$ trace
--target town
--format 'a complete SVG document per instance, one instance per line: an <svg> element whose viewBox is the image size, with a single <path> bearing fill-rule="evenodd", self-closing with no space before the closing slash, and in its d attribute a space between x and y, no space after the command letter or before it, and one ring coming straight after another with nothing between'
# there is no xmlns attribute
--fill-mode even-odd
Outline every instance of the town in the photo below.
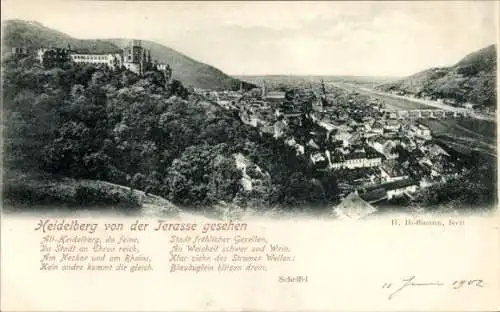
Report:
<svg viewBox="0 0 500 312"><path fill-rule="evenodd" d="M323 80L320 84L277 90L268 90L265 80L260 89L232 91L219 91L195 89L197 94L226 109L236 111L243 122L256 128L261 132L273 135L276 140L282 140L288 145L295 148L297 154L305 155L317 172L332 171L343 172L337 176L346 177L339 183L342 191L339 197L343 200L335 211L341 218L344 213L349 218L359 218L378 210L372 206L383 202L411 200L416 192L460 174L462 167L456 164L460 161L460 155L450 148L435 141L431 129L425 125L425 119L441 120L469 117L473 112L465 109L452 110L438 109L393 110L386 108L384 101L376 97L337 87L331 83L326 86Z"/></svg>

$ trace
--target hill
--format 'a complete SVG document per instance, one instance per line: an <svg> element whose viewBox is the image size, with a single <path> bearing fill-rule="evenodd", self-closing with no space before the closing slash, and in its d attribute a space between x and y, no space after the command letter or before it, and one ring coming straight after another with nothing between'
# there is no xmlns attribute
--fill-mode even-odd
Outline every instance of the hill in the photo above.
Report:
<svg viewBox="0 0 500 312"><path fill-rule="evenodd" d="M2 23L3 33L2 49L9 50L13 47L26 47L30 48L51 47L57 47L62 48L67 47L69 43L72 48L84 51L104 53L120 51L118 47L110 42L103 40L87 40L77 39L58 31L46 27L39 22L18 20L7 20Z"/></svg>
<svg viewBox="0 0 500 312"><path fill-rule="evenodd" d="M116 52L128 44L132 39L87 40L77 39L56 30L51 29L38 22L33 21L13 20L7 20L2 23L3 31L3 47L4 51L8 51L13 47L25 47L29 48L50 47L58 47L62 48L71 45L72 48L83 51L103 53ZM240 80L231 77L219 70L209 65L197 61L184 55L177 51L157 43L149 41L143 41L143 47L151 49L153 58L157 59L162 62L168 63L172 67L174 78L182 81L185 86L209 89L238 89L240 86ZM254 88L252 84L244 83L243 88Z"/></svg>
<svg viewBox="0 0 500 312"><path fill-rule="evenodd" d="M497 50L496 45L491 45L487 47L474 52L466 56L456 64L450 67L439 67L428 69L397 81L380 85L377 88L382 90L414 95L418 97L429 97L433 99L448 99L460 103L468 102L494 108L496 104L496 74L497 62L496 64Z"/></svg>

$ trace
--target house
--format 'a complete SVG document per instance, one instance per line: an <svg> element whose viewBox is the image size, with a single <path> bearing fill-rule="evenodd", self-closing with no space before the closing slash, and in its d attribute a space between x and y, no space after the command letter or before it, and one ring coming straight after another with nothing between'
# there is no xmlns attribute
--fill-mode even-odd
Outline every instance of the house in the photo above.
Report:
<svg viewBox="0 0 500 312"><path fill-rule="evenodd" d="M390 112L389 115L389 119L393 119L392 120L398 119L398 114L395 112Z"/></svg>
<svg viewBox="0 0 500 312"><path fill-rule="evenodd" d="M417 147L415 142L412 138L405 136L404 135L401 139L401 143L400 143L403 148L409 151L411 151L415 149Z"/></svg>
<svg viewBox="0 0 500 312"><path fill-rule="evenodd" d="M426 153L428 155L431 157L437 157L446 156L446 157L450 156L442 147L434 143L433 144L425 145L422 148Z"/></svg>
<svg viewBox="0 0 500 312"><path fill-rule="evenodd" d="M283 121L279 120L275 122L274 127L274 137L277 138L281 137L283 135L287 128Z"/></svg>
<svg viewBox="0 0 500 312"><path fill-rule="evenodd" d="M384 126L383 123L377 120L376 121L375 120L371 126L370 132L376 133L379 134L383 134L384 130Z"/></svg>
<svg viewBox="0 0 500 312"><path fill-rule="evenodd" d="M292 136L290 139L289 137L286 141L285 139L285 144L286 144L293 147L294 146L295 146L297 142L296 141Z"/></svg>
<svg viewBox="0 0 500 312"><path fill-rule="evenodd" d="M12 55L21 56L27 56L33 53L34 52L32 48L26 47L12 47L11 52Z"/></svg>
<svg viewBox="0 0 500 312"><path fill-rule="evenodd" d="M386 182L391 182L399 180L403 180L409 178L409 174L397 161L393 160L388 160L384 162L381 164L380 169L382 179Z"/></svg>
<svg viewBox="0 0 500 312"><path fill-rule="evenodd" d="M333 155L328 154L330 159L330 168L335 169L339 169L344 168L349 169L362 168L366 168L375 167L380 165L382 160L380 156L376 155L369 154L364 151L357 151L349 152L345 150L341 150L340 154L336 149L336 153Z"/></svg>
<svg viewBox="0 0 500 312"><path fill-rule="evenodd" d="M371 138L366 143L376 151L384 156L385 158L390 159L395 159L399 157L398 153L396 152L396 148L397 144L393 141L380 136L378 137Z"/></svg>
<svg viewBox="0 0 500 312"><path fill-rule="evenodd" d="M358 191L361 197L368 201L372 203L386 199L390 200L391 199L403 196L407 193L409 194L417 192L418 183L410 179L406 179L404 180L399 180L368 187L366 187Z"/></svg>
<svg viewBox="0 0 500 312"><path fill-rule="evenodd" d="M371 189L367 190L364 188L360 190L358 190L360 193L360 197L367 202L371 204L375 204L376 203L384 200L387 199L387 193L385 189L383 188L378 187L374 186L375 187L368 187Z"/></svg>
<svg viewBox="0 0 500 312"><path fill-rule="evenodd" d="M274 136L274 127L270 125L265 124L262 122L259 124L262 126L261 131L262 133L273 134Z"/></svg>
<svg viewBox="0 0 500 312"><path fill-rule="evenodd" d="M473 110L476 105L472 103L467 102L463 105L466 109L470 110Z"/></svg>
<svg viewBox="0 0 500 312"><path fill-rule="evenodd" d="M304 155L305 151L304 146L299 144L295 144L294 146L296 150L296 153L299 155Z"/></svg>
<svg viewBox="0 0 500 312"><path fill-rule="evenodd" d="M319 153L312 154L310 157L311 160L317 169L319 168L323 168L324 169L328 168L329 164L327 157L326 157L321 153L317 152Z"/></svg>
<svg viewBox="0 0 500 312"><path fill-rule="evenodd" d="M316 142L312 139L310 139L307 143L306 145L311 148L317 150L321 149L320 148Z"/></svg>
<svg viewBox="0 0 500 312"><path fill-rule="evenodd" d="M266 101L275 102L282 102L285 98L285 92L273 91L266 93L264 97L264 98Z"/></svg>
<svg viewBox="0 0 500 312"><path fill-rule="evenodd" d="M399 180L391 183L384 186L387 192L387 198L390 199L404 195L406 193L415 193L417 189L417 183L414 181L410 179L405 179L407 180Z"/></svg>
<svg viewBox="0 0 500 312"><path fill-rule="evenodd" d="M350 145L350 140L353 135L351 133L345 132L340 132L340 131L333 136L333 137L336 141L340 141L342 142L342 146L347 147Z"/></svg>
<svg viewBox="0 0 500 312"><path fill-rule="evenodd" d="M394 119L389 119L384 126L384 130L387 131L397 131L399 130L401 125L399 121Z"/></svg>
<svg viewBox="0 0 500 312"><path fill-rule="evenodd" d="M334 207L332 214L336 217L342 220L358 220L376 212L377 209L360 197L357 192L352 192L346 196L338 206Z"/></svg>
<svg viewBox="0 0 500 312"><path fill-rule="evenodd" d="M422 188L426 188L432 186L434 183L435 182L431 179L427 177L424 177L420 179L419 183L419 187Z"/></svg>
<svg viewBox="0 0 500 312"><path fill-rule="evenodd" d="M409 130L409 133L414 136L428 140L432 138L431 134L431 130L427 127L421 124L416 124L418 125L412 125Z"/></svg>

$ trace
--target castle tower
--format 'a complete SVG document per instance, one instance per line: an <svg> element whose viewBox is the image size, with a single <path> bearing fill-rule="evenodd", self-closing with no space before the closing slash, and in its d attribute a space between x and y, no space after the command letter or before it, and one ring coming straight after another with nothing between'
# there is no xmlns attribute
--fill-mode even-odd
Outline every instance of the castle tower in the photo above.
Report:
<svg viewBox="0 0 500 312"><path fill-rule="evenodd" d="M142 49L142 41L140 40L133 40L132 45L132 46L141 47Z"/></svg>
<svg viewBox="0 0 500 312"><path fill-rule="evenodd" d="M165 80L166 88L171 81L172 79L172 70L169 64L167 64L163 72L164 72Z"/></svg>
<svg viewBox="0 0 500 312"><path fill-rule="evenodd" d="M133 40L129 46L123 49L123 64L126 68L135 73L139 75L143 75L143 51L142 44L140 40Z"/></svg>
<svg viewBox="0 0 500 312"><path fill-rule="evenodd" d="M262 94L262 98L265 98L267 93L266 88L266 83L267 82L263 81Z"/></svg>
<svg viewBox="0 0 500 312"><path fill-rule="evenodd" d="M141 75L142 75L148 70L147 55L146 51L144 48L143 51L141 59Z"/></svg>

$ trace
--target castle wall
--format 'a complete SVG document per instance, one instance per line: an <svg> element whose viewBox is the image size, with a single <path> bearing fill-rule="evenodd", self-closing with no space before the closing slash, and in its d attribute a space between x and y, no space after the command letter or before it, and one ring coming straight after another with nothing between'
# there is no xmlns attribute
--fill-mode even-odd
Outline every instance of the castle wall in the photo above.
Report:
<svg viewBox="0 0 500 312"><path fill-rule="evenodd" d="M125 68L133 72L138 75L142 74L141 73L141 64L137 63L134 63L124 62L123 65Z"/></svg>

